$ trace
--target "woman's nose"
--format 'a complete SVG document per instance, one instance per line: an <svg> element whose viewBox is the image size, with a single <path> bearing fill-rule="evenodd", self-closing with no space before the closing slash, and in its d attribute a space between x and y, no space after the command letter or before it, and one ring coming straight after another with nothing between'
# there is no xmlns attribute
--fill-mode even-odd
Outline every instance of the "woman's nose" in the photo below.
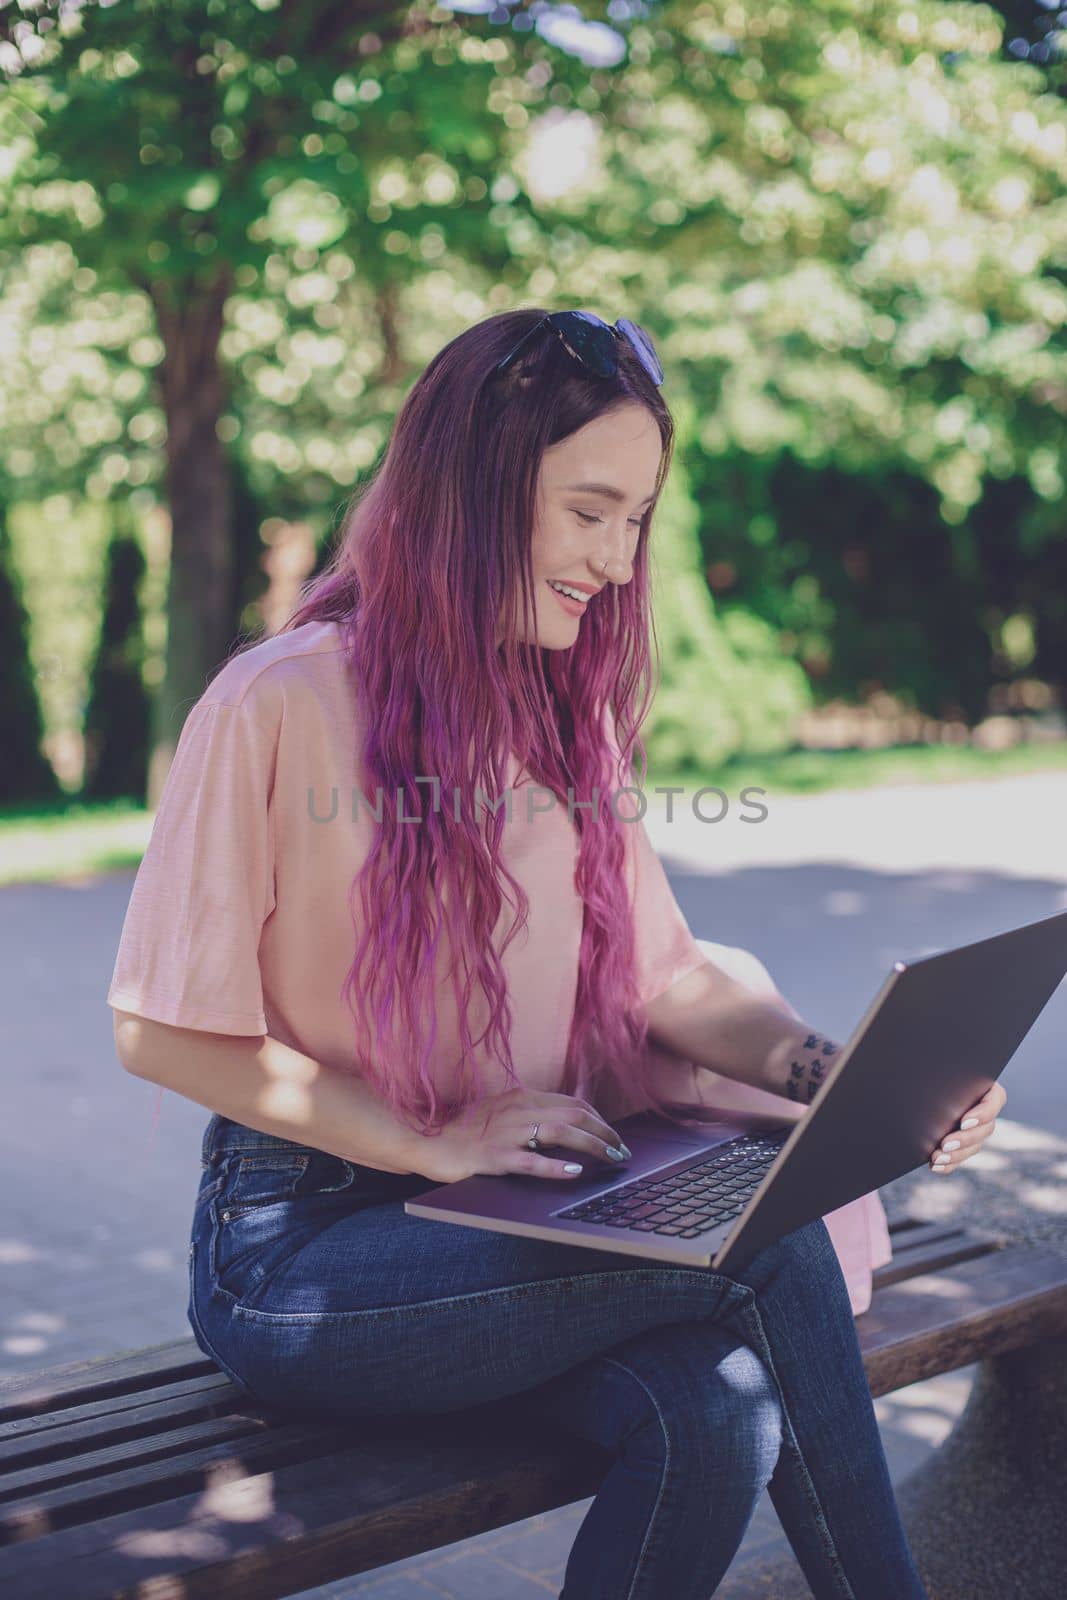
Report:
<svg viewBox="0 0 1067 1600"><path fill-rule="evenodd" d="M617 528L609 527L607 541L601 542L600 547L593 559L593 565L599 582L611 581L617 584L629 582L632 576L633 564L637 542L628 526L624 525Z"/></svg>
<svg viewBox="0 0 1067 1600"><path fill-rule="evenodd" d="M630 555L627 541L625 547L616 547L600 553L594 560L593 565L598 581L603 582L611 581L617 584L622 584L630 581L633 570L633 562Z"/></svg>

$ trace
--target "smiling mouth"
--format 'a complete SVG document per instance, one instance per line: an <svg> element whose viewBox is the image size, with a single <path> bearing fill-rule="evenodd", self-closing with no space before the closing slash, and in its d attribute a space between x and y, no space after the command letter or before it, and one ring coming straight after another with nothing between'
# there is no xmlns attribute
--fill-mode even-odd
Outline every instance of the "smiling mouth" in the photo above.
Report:
<svg viewBox="0 0 1067 1600"><path fill-rule="evenodd" d="M573 595L569 594L558 588L552 580L546 580L548 585L565 606L570 606L583 611L591 596L583 596L580 600Z"/></svg>

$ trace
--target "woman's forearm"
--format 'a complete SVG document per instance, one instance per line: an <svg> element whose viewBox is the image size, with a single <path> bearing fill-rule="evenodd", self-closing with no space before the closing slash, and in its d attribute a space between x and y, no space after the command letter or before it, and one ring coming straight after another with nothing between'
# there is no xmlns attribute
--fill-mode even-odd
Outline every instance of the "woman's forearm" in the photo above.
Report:
<svg viewBox="0 0 1067 1600"><path fill-rule="evenodd" d="M243 1037L172 1026L116 1010L114 1028L117 1055L128 1072L171 1089L245 1126L388 1172L424 1174L438 1148L438 1141L404 1126L368 1082L327 1066L268 1035Z"/></svg>
<svg viewBox="0 0 1067 1600"><path fill-rule="evenodd" d="M707 962L648 1004L649 1037L682 1059L727 1077L805 1104L813 1100L840 1048L831 1040L811 1029L785 1002L754 995L749 988Z"/></svg>

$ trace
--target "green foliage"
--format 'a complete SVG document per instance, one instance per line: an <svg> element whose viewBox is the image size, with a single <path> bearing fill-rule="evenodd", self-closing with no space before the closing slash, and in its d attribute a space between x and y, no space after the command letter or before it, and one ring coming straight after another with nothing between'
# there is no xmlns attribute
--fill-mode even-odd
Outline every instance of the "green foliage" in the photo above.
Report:
<svg viewBox="0 0 1067 1600"><path fill-rule="evenodd" d="M85 769L81 797L87 800L136 799L145 793L149 754L150 704L143 675L145 654L141 594L145 563L127 506L115 507L115 530L108 548L104 611L96 657L90 673L90 692L85 718Z"/></svg>
<svg viewBox="0 0 1067 1600"><path fill-rule="evenodd" d="M1017 638L1033 629L1029 668L1067 684L1067 585L1063 532L1067 292L1067 123L1061 62L1011 59L998 11L962 0L663 0L627 21L609 4L583 4L585 16L614 28L621 48L601 65L534 25L544 8L516 6L510 22L419 4L360 8L332 0L291 4L136 1L77 10L42 2L21 18L0 14L11 91L0 103L0 141L9 151L0 201L1 332L7 353L0 403L0 490L30 501L62 489L91 498L166 496L165 453L183 433L164 380L182 367L182 312L221 287L227 305L221 349L229 390L218 429L252 504L331 528L339 503L378 456L407 383L448 337L487 312L533 300L628 315L649 327L665 360L668 402L699 419L679 473L676 529L662 511L664 686L656 739L684 759L701 704L703 749L777 745L801 695L797 662L821 691L853 694L878 681L929 708L979 714L989 685L1024 658ZM234 606L251 599L239 559ZM683 464L698 512L684 511ZM1023 0L1004 0L1015 29Z"/></svg>
<svg viewBox="0 0 1067 1600"><path fill-rule="evenodd" d="M0 806L22 805L56 799L60 793L52 768L41 748L43 725L29 660L27 616L11 568L11 548L4 511L0 506L0 637L5 642L0 658L0 750L4 751L0 771Z"/></svg>
<svg viewBox="0 0 1067 1600"><path fill-rule="evenodd" d="M678 439L671 472L657 509L652 537L653 585L657 640L662 660L662 678L643 734L651 766L674 771L701 771L742 751L775 751L788 747L796 717L811 704L810 690L800 666L783 658L771 627L741 606L724 616L717 614L701 570L698 507L690 492L686 455L692 427L691 413L684 406L676 416Z"/></svg>
<svg viewBox="0 0 1067 1600"><path fill-rule="evenodd" d="M936 497L931 485L904 471L849 473L832 466L812 467L785 453L776 459L702 460L699 496L709 509L704 531L704 557L722 604L741 594L775 632L780 648L801 663L822 697L851 699L887 687L930 716L982 718L998 663L993 641L991 589L1004 575L994 551L978 546L973 517L938 537ZM1016 527L1008 523L1002 545L1012 544Z"/></svg>
<svg viewBox="0 0 1067 1600"><path fill-rule="evenodd" d="M725 3L667 6L661 16L667 60L657 51L647 70L648 88L610 138L609 174L621 227L644 203L645 225L628 235L631 248L653 250L657 315L670 361L686 372L702 416L701 443L711 456L792 454L811 464L832 460L846 471L865 472L895 462L935 486L940 523L957 523L981 496L986 478L1022 473L1061 497L1067 362L1062 335L1067 304L1062 265L1067 223L1061 199L1067 166L1067 107L1044 90L1040 72L1001 60L1001 21L984 5L813 0L769 7Z"/></svg>
<svg viewBox="0 0 1067 1600"><path fill-rule="evenodd" d="M225 355L236 380L232 425L263 491L309 504L343 491L374 454L406 376L461 322L514 295L598 300L644 318L663 347L673 387L695 398L709 454L790 452L862 472L894 458L936 487L941 516L960 521L991 475L1028 474L1056 499L1067 377L1063 348L1065 111L1034 66L1002 60L1002 21L986 5L840 0L674 0L625 25L625 56L614 68L590 68L536 34L417 6L376 7L373 28L347 7L320 2L271 11L190 1L169 6L90 7L42 41L1 111L14 155L0 225L25 314L34 304L15 263L28 254L57 300L65 274L82 319L110 292L109 316L82 336L95 347L110 337L115 369L97 362L96 395L127 366L146 377L162 353L134 309L139 299L188 298L219 269L232 277ZM69 436L69 398L50 373L56 427ZM156 458L159 434L138 390L131 400ZM587 171L575 149L590 139Z"/></svg>
<svg viewBox="0 0 1067 1600"><path fill-rule="evenodd" d="M231 463L232 505L231 516L234 556L233 588L230 610L243 636L257 632L260 624L257 614L257 604L262 598L267 587L267 580L263 565L265 546L259 530L268 510L260 504L251 486L246 462L239 454Z"/></svg>

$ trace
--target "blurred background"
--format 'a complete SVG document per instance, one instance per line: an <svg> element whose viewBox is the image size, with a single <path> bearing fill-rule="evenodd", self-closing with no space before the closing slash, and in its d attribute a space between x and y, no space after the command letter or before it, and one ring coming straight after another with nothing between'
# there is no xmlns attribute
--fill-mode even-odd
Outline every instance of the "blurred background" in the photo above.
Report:
<svg viewBox="0 0 1067 1600"><path fill-rule="evenodd" d="M237 639L269 635L328 555L346 498L378 461L407 388L441 345L481 317L528 303L633 318L652 333L679 439L653 537L661 685L644 732L652 784L765 786L770 814L760 829L650 826L697 935L756 949L806 1018L844 1037L892 962L1067 906L1062 820L1067 804L1067 107L1067 11L1052 0L614 0L353 4L348 0L33 0L0 6L0 922L7 1060L0 1381L51 1363L184 1334L185 1246L204 1111L168 1095L159 1143L149 1131L156 1091L117 1069L104 997L130 887L184 717ZM1067 1177L1060 995L1009 1073L1007 1151L1041 1137ZM966 1389L878 1403L904 1455L935 1443ZM507 1596L543 1593L574 1528L557 1521L557 1546L508 1578ZM989 1151L977 1164L1010 1182L1010 1156ZM425 1566L410 1592L453 1592Z"/></svg>

